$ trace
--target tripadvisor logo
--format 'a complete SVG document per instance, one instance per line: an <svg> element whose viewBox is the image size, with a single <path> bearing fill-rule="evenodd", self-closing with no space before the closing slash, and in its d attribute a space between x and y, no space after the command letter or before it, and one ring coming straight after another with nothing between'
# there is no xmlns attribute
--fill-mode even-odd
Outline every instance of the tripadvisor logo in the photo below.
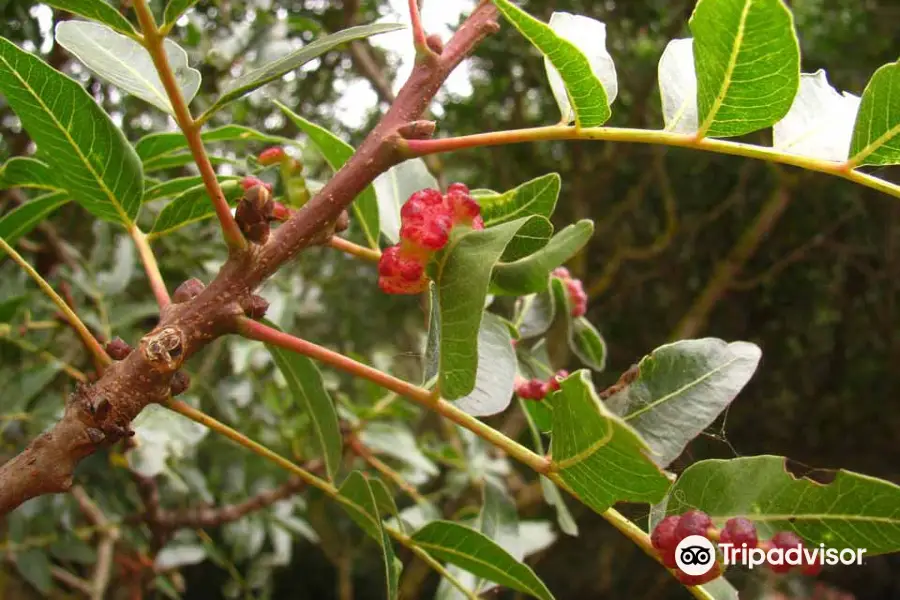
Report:
<svg viewBox="0 0 900 600"><path fill-rule="evenodd" d="M774 567L790 567L810 565L860 565L867 549L861 548L854 549L848 548L840 550L833 548L826 548L823 544L811 548L799 544L793 547L771 547L767 549L756 547L748 547L745 542L739 547L732 543L718 543L718 549L724 560L724 566L743 565L751 569L758 566L767 565ZM707 537L699 535L691 535L678 542L675 553L675 562L679 570L689 576L700 576L709 572L716 563L718 554L714 545Z"/></svg>

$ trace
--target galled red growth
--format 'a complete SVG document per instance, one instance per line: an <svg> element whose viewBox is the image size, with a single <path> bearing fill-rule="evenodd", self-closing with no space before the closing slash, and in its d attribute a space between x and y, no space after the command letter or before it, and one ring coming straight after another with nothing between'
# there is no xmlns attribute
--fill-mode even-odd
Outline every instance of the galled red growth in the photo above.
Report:
<svg viewBox="0 0 900 600"><path fill-rule="evenodd" d="M588 297L583 287L581 280L572 278L570 272L564 267L558 267L552 271L551 275L561 280L566 290L571 306L571 315L574 317L580 317L584 315L587 309Z"/></svg>
<svg viewBox="0 0 900 600"><path fill-rule="evenodd" d="M380 258L378 268L379 278L378 282L381 289L387 293L398 294L416 294L426 290L428 281L424 274L424 266L419 256L407 254L402 246L398 245L385 249Z"/></svg>
<svg viewBox="0 0 900 600"><path fill-rule="evenodd" d="M478 229L484 228L479 205L472 199L466 186L460 183L450 184L446 195L435 189L424 189L413 193L401 208L400 243L385 250L379 262L379 286L384 292L398 294L413 294L427 290L428 279L425 273L425 267L435 253L447 245L452 228L459 224Z"/></svg>
<svg viewBox="0 0 900 600"><path fill-rule="evenodd" d="M257 159L260 164L268 166L278 164L287 155L282 147L270 147L259 154Z"/></svg>

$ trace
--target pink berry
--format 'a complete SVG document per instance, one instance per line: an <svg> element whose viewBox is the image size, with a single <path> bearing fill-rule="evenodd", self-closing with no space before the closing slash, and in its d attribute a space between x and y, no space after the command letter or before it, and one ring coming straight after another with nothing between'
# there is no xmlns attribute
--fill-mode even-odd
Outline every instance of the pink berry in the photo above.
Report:
<svg viewBox="0 0 900 600"><path fill-rule="evenodd" d="M563 279L570 279L570 273L568 269L564 267L558 267L552 271L551 275L558 278Z"/></svg>
<svg viewBox="0 0 900 600"><path fill-rule="evenodd" d="M677 515L671 515L661 520L656 526L651 534L651 542L654 548L659 551L663 551L676 548L678 542L675 538L675 532L681 517Z"/></svg>
<svg viewBox="0 0 900 600"><path fill-rule="evenodd" d="M697 510L691 510L682 514L675 531L675 537L679 542L689 536L694 535L699 535L704 537L708 537L708 532L712 525L712 520L705 512Z"/></svg>
<svg viewBox="0 0 900 600"><path fill-rule="evenodd" d="M552 376L548 382L550 392L551 391L558 391L560 388L560 380L565 379L569 375L568 371L564 370L559 370Z"/></svg>
<svg viewBox="0 0 900 600"><path fill-rule="evenodd" d="M756 529L752 522L744 518L737 517L727 520L720 536L719 543L728 543L732 544L737 548L741 548L744 543L749 548L755 548L758 543L758 537Z"/></svg>
<svg viewBox="0 0 900 600"><path fill-rule="evenodd" d="M284 149L281 147L271 147L260 153L257 160L260 164L268 166L278 164L286 155Z"/></svg>
<svg viewBox="0 0 900 600"><path fill-rule="evenodd" d="M241 181L240 185L245 191L250 189L256 186L262 186L270 192L273 190L272 185L264 182L258 178L254 176L245 176Z"/></svg>
<svg viewBox="0 0 900 600"><path fill-rule="evenodd" d="M465 184L457 182L458 183L453 183L448 186L447 191L448 194L452 192L459 192L469 196L470 190Z"/></svg>
<svg viewBox="0 0 900 600"><path fill-rule="evenodd" d="M453 215L455 222L471 226L475 218L480 216L480 205L469 195L468 191L461 191L458 189L450 189L445 197L446 204Z"/></svg>
<svg viewBox="0 0 900 600"><path fill-rule="evenodd" d="M773 548L779 548L785 551L791 549L803 546L802 539L794 533L789 531L782 531L777 533L771 538L770 543ZM770 570L776 573L786 573L791 570L792 566L783 560L781 565L769 565Z"/></svg>
<svg viewBox="0 0 900 600"><path fill-rule="evenodd" d="M472 228L476 230L484 230L485 226L483 219L481 215L474 217L472 224Z"/></svg>

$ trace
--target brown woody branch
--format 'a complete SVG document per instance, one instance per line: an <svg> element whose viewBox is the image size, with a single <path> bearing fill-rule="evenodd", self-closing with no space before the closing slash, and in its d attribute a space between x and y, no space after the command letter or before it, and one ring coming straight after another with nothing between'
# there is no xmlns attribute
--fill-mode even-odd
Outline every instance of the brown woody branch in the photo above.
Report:
<svg viewBox="0 0 900 600"><path fill-rule="evenodd" d="M0 517L27 500L43 494L63 492L71 488L74 468L83 458L129 434L128 425L148 404L166 401L172 378L184 361L215 338L236 331L238 320L251 306L253 291L280 267L306 247L327 241L340 214L375 177L403 159L397 147L401 140L429 135L433 129L418 121L449 73L489 34L498 29L495 6L483 1L463 24L441 52L419 61L387 113L351 158L307 205L276 230L263 245L249 245L245 251L233 253L214 279L196 298L164 307L158 325L140 340L139 346L124 359L111 365L93 385L79 387L67 400L63 417L52 429L36 438L24 451L0 467Z"/></svg>

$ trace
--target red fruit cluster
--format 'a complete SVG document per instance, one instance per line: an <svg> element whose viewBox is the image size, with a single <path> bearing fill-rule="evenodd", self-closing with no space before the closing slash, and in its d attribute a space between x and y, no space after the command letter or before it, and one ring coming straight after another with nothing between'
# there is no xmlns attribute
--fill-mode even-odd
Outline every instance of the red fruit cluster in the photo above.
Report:
<svg viewBox="0 0 900 600"><path fill-rule="evenodd" d="M708 514L698 510L692 510L679 515L668 516L658 523L651 534L651 542L666 567L676 570L677 579L686 585L701 585L717 578L722 574L722 565L717 561L711 570L703 575L691 576L678 570L675 557L676 549L680 542L691 535L700 535L714 542L731 544L740 550L746 544L747 549L760 547L765 552L773 548L780 548L784 550L804 545L802 541L795 533L785 531L776 533L769 541L760 541L755 527L751 521L738 517L727 520L723 529L717 530ZM815 563L802 566L800 571L808 575L815 575L821 570L821 564ZM793 567L788 564L774 565L769 563L768 567L775 573L785 573Z"/></svg>
<svg viewBox="0 0 900 600"><path fill-rule="evenodd" d="M571 316L576 317L583 316L586 312L588 299L587 294L584 289L581 280L572 278L569 271L564 267L558 267L550 274L562 281L566 289L571 306Z"/></svg>
<svg viewBox="0 0 900 600"><path fill-rule="evenodd" d="M267 191L272 192L274 187L270 184L269 184L254 176L245 176L241 181L241 187L246 191L256 186L263 186Z"/></svg>
<svg viewBox="0 0 900 600"><path fill-rule="evenodd" d="M539 400L543 400L550 392L560 390L559 380L566 378L570 374L565 370L559 370L547 380L534 379L526 380L518 377L515 384L515 392L521 399Z"/></svg>
<svg viewBox="0 0 900 600"><path fill-rule="evenodd" d="M452 228L458 224L477 229L484 229L479 205L471 196L467 187L459 182L449 185L446 195L435 189L423 189L412 194L401 209L400 243L384 251L379 262L379 285L384 292L395 294L417 294L427 289L428 280L425 274L425 266L434 254L447 244Z"/></svg>

